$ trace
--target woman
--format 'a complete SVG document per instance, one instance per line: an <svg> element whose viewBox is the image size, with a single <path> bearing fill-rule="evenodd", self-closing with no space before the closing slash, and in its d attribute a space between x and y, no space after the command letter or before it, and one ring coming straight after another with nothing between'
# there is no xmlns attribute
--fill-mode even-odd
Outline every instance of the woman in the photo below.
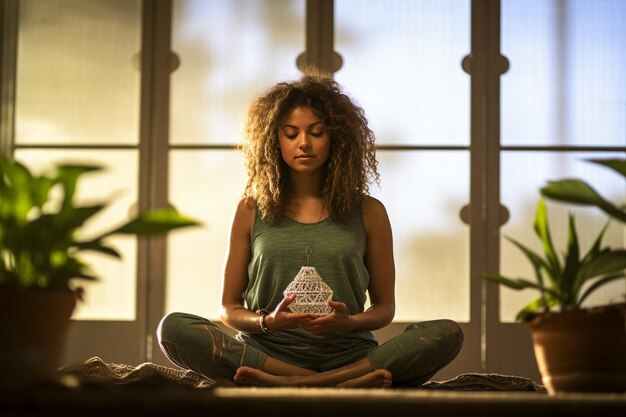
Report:
<svg viewBox="0 0 626 417"><path fill-rule="evenodd" d="M233 220L224 272L221 315L223 323L239 332L234 339L203 318L183 313L172 313L163 319L157 332L162 349L174 363L212 378L228 378L239 384L310 386L381 387L422 384L454 358L462 346L463 336L459 326L450 320L439 320L410 325L404 333L379 346L370 332L391 323L395 310L394 283L395 276L391 228L384 204L367 194L369 182L378 181L373 132L369 129L362 109L355 105L330 77L309 72L296 82L277 84L255 101L248 110L244 153L249 179ZM289 307L297 296L284 296L283 292L303 265L313 266L333 292L333 299L328 303L332 311L324 316L292 312ZM370 307L365 311L366 292L370 299Z"/></svg>

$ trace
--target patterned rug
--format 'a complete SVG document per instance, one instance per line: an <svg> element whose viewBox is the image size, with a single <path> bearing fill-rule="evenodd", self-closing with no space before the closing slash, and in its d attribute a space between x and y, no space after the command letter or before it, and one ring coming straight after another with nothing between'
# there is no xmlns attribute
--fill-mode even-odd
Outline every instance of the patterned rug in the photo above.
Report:
<svg viewBox="0 0 626 417"><path fill-rule="evenodd" d="M218 386L235 386L232 382L224 380L211 380L192 371L178 368L172 368L148 362L136 366L125 364L106 363L100 357L94 357L81 364L65 367L59 371L59 375L64 384L75 386L86 385L130 384L135 385L167 384L199 389L206 389ZM423 390L480 391L519 391L546 392L544 387L527 378L522 377L489 373L466 373L449 380L441 381L430 381L416 389Z"/></svg>

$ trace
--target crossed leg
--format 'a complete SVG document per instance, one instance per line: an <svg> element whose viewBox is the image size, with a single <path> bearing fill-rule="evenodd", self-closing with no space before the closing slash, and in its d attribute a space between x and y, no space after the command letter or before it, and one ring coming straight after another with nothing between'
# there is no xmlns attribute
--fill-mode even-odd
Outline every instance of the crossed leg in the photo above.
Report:
<svg viewBox="0 0 626 417"><path fill-rule="evenodd" d="M192 370L213 379L222 378L241 384L291 386L385 387L392 385L392 372L396 384L416 386L422 384L457 355L463 344L463 334L459 325L449 320L437 320L410 325L404 332L369 352L369 356L342 367L319 373L270 357L260 350L236 340L220 330L206 319L185 313L172 313L162 319L157 334L161 347L169 359L178 366Z"/></svg>
<svg viewBox="0 0 626 417"><path fill-rule="evenodd" d="M341 368L321 373L294 365L269 356L262 352L233 338L202 317L184 313L169 313L160 323L157 334L162 350L171 361L182 368L191 369L211 379L220 378L247 385L314 386L339 386L352 387L391 386L391 374L383 369L374 369L367 359L362 359Z"/></svg>
<svg viewBox="0 0 626 417"><path fill-rule="evenodd" d="M261 367L239 367L234 376L235 383L246 384L305 386L372 387L387 387L392 385L392 372L397 384L413 386L420 385L455 358L463 345L463 332L458 324L450 320L443 319L423 322L408 326L404 332L371 351L368 358L364 358L343 367L319 373L309 371L289 365L285 369L285 363L269 357Z"/></svg>
<svg viewBox="0 0 626 417"><path fill-rule="evenodd" d="M234 377L234 382L238 384L247 385L286 386L333 386L346 388L351 387L390 387L392 383L392 376L390 372L384 369L374 369L366 357L351 364L335 369L318 373L298 367L295 373L293 365L268 357L262 369L257 369L245 366L238 368Z"/></svg>

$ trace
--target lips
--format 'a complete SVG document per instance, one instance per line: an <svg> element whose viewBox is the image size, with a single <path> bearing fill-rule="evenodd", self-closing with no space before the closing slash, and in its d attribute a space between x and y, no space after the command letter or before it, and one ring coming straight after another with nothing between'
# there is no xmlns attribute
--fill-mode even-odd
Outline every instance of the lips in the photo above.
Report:
<svg viewBox="0 0 626 417"><path fill-rule="evenodd" d="M300 155L296 156L296 159L310 159L314 157L314 155L304 154L302 155Z"/></svg>

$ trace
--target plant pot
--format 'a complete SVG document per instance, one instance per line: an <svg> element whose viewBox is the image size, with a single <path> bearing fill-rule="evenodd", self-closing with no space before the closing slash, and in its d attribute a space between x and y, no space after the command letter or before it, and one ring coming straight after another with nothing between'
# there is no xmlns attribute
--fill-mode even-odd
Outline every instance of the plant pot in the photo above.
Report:
<svg viewBox="0 0 626 417"><path fill-rule="evenodd" d="M573 311L544 313L535 316L526 322L533 336L535 354L543 382L550 394L562 392L626 392L626 327L625 322L626 304L614 305Z"/></svg>
<svg viewBox="0 0 626 417"><path fill-rule="evenodd" d="M76 304L76 294L68 290L54 290L46 289L29 290L0 287L0 357L0 389L6 390L21 389L31 384L53 379L58 368L63 349L70 318Z"/></svg>

